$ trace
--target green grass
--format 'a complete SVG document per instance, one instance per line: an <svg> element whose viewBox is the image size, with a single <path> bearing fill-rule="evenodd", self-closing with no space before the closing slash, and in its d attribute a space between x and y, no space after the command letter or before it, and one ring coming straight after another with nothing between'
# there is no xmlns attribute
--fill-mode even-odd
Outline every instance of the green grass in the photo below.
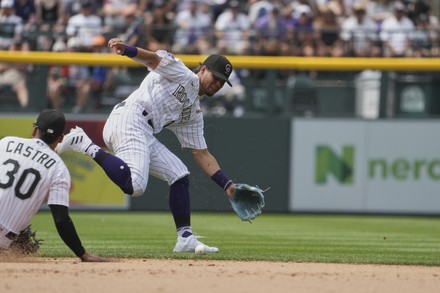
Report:
<svg viewBox="0 0 440 293"><path fill-rule="evenodd" d="M247 261L255 260L309 262L362 263L418 265L440 266L440 217L359 216L339 215L297 215L263 214L252 223L242 222L232 213L193 213L192 222L193 228L197 234L207 237L201 240L210 245L220 247L220 253L212 255L178 254L172 253L176 238L171 213L145 212L140 213L118 212L70 212L84 246L89 252L108 257L139 258L158 258L243 260ZM64 244L58 235L49 212L40 212L32 221L33 228L37 230L37 235L45 240L38 254L47 257L74 257L73 253Z"/></svg>

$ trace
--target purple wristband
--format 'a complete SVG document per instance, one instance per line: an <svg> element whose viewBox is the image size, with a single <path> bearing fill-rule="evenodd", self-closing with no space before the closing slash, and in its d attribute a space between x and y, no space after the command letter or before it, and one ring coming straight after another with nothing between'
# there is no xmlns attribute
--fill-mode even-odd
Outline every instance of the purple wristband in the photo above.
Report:
<svg viewBox="0 0 440 293"><path fill-rule="evenodd" d="M124 55L131 58L136 57L136 56L138 52L138 51L137 47L132 46L128 46L124 45L124 51L122 55Z"/></svg>
<svg viewBox="0 0 440 293"><path fill-rule="evenodd" d="M211 177L211 179L215 182L222 188L225 190L230 186L233 182L229 177L225 175L223 171L220 168L218 171L214 173Z"/></svg>

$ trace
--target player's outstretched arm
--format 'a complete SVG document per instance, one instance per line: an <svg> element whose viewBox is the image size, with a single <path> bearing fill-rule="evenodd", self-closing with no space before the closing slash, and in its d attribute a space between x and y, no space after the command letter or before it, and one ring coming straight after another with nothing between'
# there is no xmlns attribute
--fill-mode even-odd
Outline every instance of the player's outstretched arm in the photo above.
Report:
<svg viewBox="0 0 440 293"><path fill-rule="evenodd" d="M118 38L111 38L108 43L108 47L112 48L114 52L119 55L126 56L143 65L148 67L152 69L156 68L160 62L162 58L154 52L144 49L136 47L125 45L122 40Z"/></svg>
<svg viewBox="0 0 440 293"><path fill-rule="evenodd" d="M209 149L192 149L191 151L194 159L198 165L207 175L211 177L220 167L217 161L213 155L207 150Z"/></svg>
<svg viewBox="0 0 440 293"><path fill-rule="evenodd" d="M224 189L228 198L231 198L233 194L235 186L234 182L221 170L219 164L214 156L206 149L196 150L198 149L192 149L192 154L196 162L204 172L222 188Z"/></svg>
<svg viewBox="0 0 440 293"><path fill-rule="evenodd" d="M106 262L111 260L103 258L90 254L86 252L83 246L68 212L68 207L60 205L49 205L58 232L61 238L68 247L84 262Z"/></svg>

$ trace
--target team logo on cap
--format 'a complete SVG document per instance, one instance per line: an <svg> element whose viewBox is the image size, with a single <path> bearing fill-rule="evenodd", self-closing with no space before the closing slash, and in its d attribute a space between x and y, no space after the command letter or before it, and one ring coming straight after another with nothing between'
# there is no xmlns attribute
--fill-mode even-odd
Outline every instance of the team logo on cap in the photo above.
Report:
<svg viewBox="0 0 440 293"><path fill-rule="evenodd" d="M230 73L231 69L231 65L229 64L228 63L225 67L225 73L228 74Z"/></svg>

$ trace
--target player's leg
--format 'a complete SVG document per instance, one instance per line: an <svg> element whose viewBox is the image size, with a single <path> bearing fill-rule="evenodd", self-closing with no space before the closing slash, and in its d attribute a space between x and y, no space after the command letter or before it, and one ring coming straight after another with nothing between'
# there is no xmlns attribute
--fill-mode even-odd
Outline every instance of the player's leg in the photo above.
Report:
<svg viewBox="0 0 440 293"><path fill-rule="evenodd" d="M64 137L62 142L56 147L56 152L60 154L66 151L74 151L82 153L91 157L101 166L109 178L117 185L118 185L123 192L130 195L133 194L133 187L130 168L125 161L120 158L109 153L94 143L80 127L75 127Z"/></svg>
<svg viewBox="0 0 440 293"><path fill-rule="evenodd" d="M150 147L154 141L157 141L153 134L153 130L141 112L135 114L130 112L112 115L108 118L104 127L103 134L104 141L109 148L115 155L126 163L130 170L130 182L133 189L132 196L140 196L145 192L148 182L150 158Z"/></svg>
<svg viewBox="0 0 440 293"><path fill-rule="evenodd" d="M150 171L151 175L167 182L170 187L169 204L179 235L183 234L187 229L190 233L190 207L189 184L189 171L182 161L170 151L162 144L156 140L151 147L151 156Z"/></svg>
<svg viewBox="0 0 440 293"><path fill-rule="evenodd" d="M189 190L189 171L182 161L170 151L162 144L156 140L151 147L151 153L150 174L156 177L167 182L170 187L169 198L169 206L173 216L178 236L174 252L194 252L196 247L202 244L193 233L191 226L190 197ZM206 246L206 252L219 252L218 248Z"/></svg>
<svg viewBox="0 0 440 293"><path fill-rule="evenodd" d="M143 116L128 115L110 115L105 125L103 134L105 143L115 154L114 156L92 142L82 129L78 127L72 129L70 133L65 136L63 140L57 147L57 152L61 153L65 151L76 151L91 156L103 169L107 175L115 184L119 186L124 193L134 196L138 196L144 193L148 182L149 150L148 145L155 139L150 128L142 132L142 123L146 122ZM145 127L150 127L147 123Z"/></svg>

